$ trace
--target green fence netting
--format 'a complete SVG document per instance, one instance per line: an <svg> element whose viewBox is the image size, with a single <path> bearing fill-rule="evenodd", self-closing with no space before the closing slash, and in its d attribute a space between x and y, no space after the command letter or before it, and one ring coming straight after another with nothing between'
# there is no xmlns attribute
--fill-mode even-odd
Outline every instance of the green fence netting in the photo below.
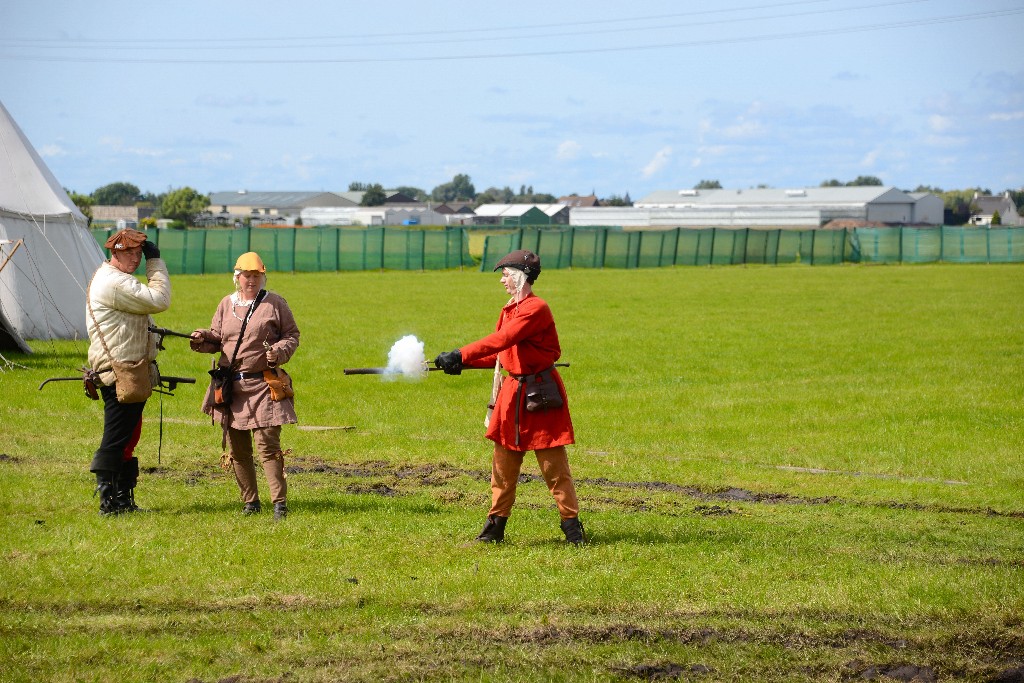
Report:
<svg viewBox="0 0 1024 683"><path fill-rule="evenodd" d="M827 265L849 262L898 263L924 263L937 262L962 263L1024 262L1024 227L991 228L942 226L931 228L912 227L788 230L784 229L682 228L663 230L623 230L619 228L568 228L528 227L512 233L487 236L480 270L486 270L510 250L528 249L541 255L544 268L640 268L691 265L788 264Z"/></svg>
<svg viewBox="0 0 1024 683"><path fill-rule="evenodd" d="M843 263L999 263L1024 262L1024 227L900 227L802 230L735 228L681 228L662 230L625 230L615 227L565 227L533 226L486 236L479 270L489 271L502 256L515 249L528 249L541 255L544 268L635 268L754 264L790 264L827 265ZM385 270L433 270L475 266L466 230L411 230L383 227L362 229L321 227L313 228L250 228L234 230L147 230L174 275L229 272L239 254L256 250L271 271L293 272ZM93 234L101 246L114 230L94 230Z"/></svg>
<svg viewBox="0 0 1024 683"><path fill-rule="evenodd" d="M145 232L157 244L171 274L225 273L231 270L239 254L251 251L258 252L269 270L289 272L388 270L421 270L475 267L476 263L470 255L468 238L464 230L409 230L393 228L377 228L359 229L318 227L289 229L247 228L232 230L194 230L150 229ZM101 246L114 230L93 230L93 234Z"/></svg>

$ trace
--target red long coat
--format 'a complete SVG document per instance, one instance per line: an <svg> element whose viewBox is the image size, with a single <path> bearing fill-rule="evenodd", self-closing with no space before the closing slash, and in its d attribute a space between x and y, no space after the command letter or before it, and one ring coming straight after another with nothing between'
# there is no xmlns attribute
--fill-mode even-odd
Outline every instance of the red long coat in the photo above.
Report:
<svg viewBox="0 0 1024 683"><path fill-rule="evenodd" d="M496 332L461 348L464 366L478 368L493 367L497 356L508 373L515 375L532 374L547 369L560 358L561 352L553 316L546 302L532 293L519 303L509 303L502 310L497 323ZM516 446L516 401L519 382L510 376L505 378L499 392L486 434L487 438L511 450L526 451L556 447L574 443L574 434L564 385L557 371L553 369L552 373L564 401L562 408L535 412L525 410L525 394L520 395L519 424L519 438Z"/></svg>

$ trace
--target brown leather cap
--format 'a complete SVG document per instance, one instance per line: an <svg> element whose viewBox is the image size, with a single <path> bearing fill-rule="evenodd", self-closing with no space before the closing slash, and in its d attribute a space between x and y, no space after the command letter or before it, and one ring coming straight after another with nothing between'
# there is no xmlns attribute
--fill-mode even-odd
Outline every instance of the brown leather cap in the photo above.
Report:
<svg viewBox="0 0 1024 683"><path fill-rule="evenodd" d="M146 241L147 237L145 233L129 228L125 228L112 235L106 242L104 246L108 249L113 250L121 250L139 247Z"/></svg>
<svg viewBox="0 0 1024 683"><path fill-rule="evenodd" d="M532 252L527 250L516 250L511 252L497 262L495 266L494 271L504 268L514 268L523 271L527 276L528 281L533 283L541 272L541 266L539 256Z"/></svg>

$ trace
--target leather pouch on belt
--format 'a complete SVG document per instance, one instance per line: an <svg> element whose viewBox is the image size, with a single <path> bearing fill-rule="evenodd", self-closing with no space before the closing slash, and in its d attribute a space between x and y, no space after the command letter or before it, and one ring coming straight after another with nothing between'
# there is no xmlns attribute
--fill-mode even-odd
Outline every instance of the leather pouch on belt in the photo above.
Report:
<svg viewBox="0 0 1024 683"><path fill-rule="evenodd" d="M294 396L291 377L281 368L267 369L263 371L263 376L270 390L272 400L278 401Z"/></svg>

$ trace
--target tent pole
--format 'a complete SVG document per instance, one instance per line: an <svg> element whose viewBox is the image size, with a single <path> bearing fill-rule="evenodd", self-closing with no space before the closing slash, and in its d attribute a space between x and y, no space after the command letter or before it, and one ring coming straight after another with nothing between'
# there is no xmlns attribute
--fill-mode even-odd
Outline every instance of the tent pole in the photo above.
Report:
<svg viewBox="0 0 1024 683"><path fill-rule="evenodd" d="M14 243L14 247L4 260L2 264L0 264L0 271L4 270L3 269L11 259L17 250L23 243L23 239L19 239ZM4 241L0 243L10 243L9 239Z"/></svg>

